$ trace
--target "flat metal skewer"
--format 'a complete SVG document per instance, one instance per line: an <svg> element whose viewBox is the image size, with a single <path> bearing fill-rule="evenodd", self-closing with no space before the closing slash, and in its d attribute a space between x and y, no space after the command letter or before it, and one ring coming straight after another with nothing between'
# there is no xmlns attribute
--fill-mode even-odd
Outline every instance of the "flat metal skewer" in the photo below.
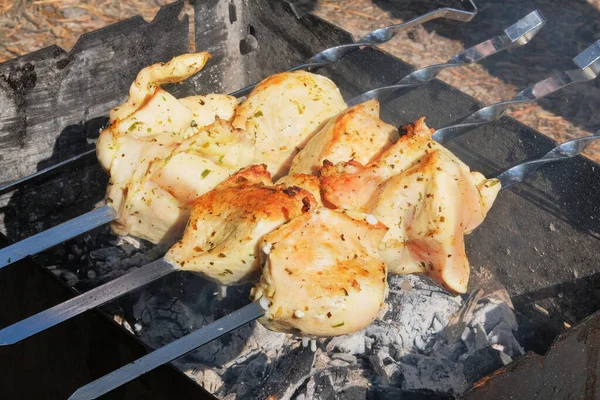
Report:
<svg viewBox="0 0 600 400"><path fill-rule="evenodd" d="M217 320L208 325L166 345L111 373L77 390L68 400L75 400L94 399L152 370L194 350L199 347L208 343L264 315L266 309L262 307L259 300L245 306L240 309Z"/></svg>
<svg viewBox="0 0 600 400"><path fill-rule="evenodd" d="M542 157L534 160L524 162L510 168L497 176L502 186L503 190L517 183L522 182L541 166L545 164L572 158L582 153L589 144L596 140L600 139L600 129L590 136L577 138L566 142L554 148Z"/></svg>
<svg viewBox="0 0 600 400"><path fill-rule="evenodd" d="M133 271L64 302L0 330L0 346L11 345L76 316L88 310L102 305L127 293L150 283L175 271L175 267L164 259L160 258Z"/></svg>
<svg viewBox="0 0 600 400"><path fill-rule="evenodd" d="M264 315L268 305L262 307L258 302L254 302L222 318L146 355L141 358L94 381L80 388L68 400L83 400L94 399L117 388L126 383L158 367L174 360L202 346L207 343L240 327ZM541 165L554 162L567 160L580 154L591 142L600 138L600 129L592 136L574 139L558 146L539 159L525 162L512 167L497 176L502 186L501 191L526 179Z"/></svg>
<svg viewBox="0 0 600 400"><path fill-rule="evenodd" d="M440 72L446 68L461 67L476 63L488 57L503 51L525 45L544 27L546 20L542 13L538 10L535 10L503 31L504 35L497 36L469 48L459 53L443 64L436 64L422 68L411 73L400 80L396 84L371 90L350 100L347 105L352 106L374 98L382 102L386 100L393 93L402 88L419 86L427 83L435 79Z"/></svg>
<svg viewBox="0 0 600 400"><path fill-rule="evenodd" d="M371 47L388 41L402 31L435 19L442 18L469 23L476 15L478 10L472 0L464 0L466 9L462 10L446 7L434 10L403 23L388 26L377 29L364 36L358 42L335 46L324 50L316 54L304 63L288 69L287 72L303 69L313 69L331 64L339 60L349 53L366 46ZM0 186L0 194L14 189L33 180L44 178L54 175L67 165L85 158L95 153L95 150L89 150L80 154L27 176ZM246 96L259 83L256 83L230 93L231 96L239 97Z"/></svg>
<svg viewBox="0 0 600 400"><path fill-rule="evenodd" d="M469 116L460 123L438 129L433 135L433 139L443 144L456 137L464 133L471 128L481 125L489 123L501 117L506 109L514 105L533 102L575 83L586 82L595 79L600 73L600 40L594 43L578 55L573 60L579 69L569 70L547 78L523 90L510 100L497 103L487 106L475 112Z"/></svg>
<svg viewBox="0 0 600 400"><path fill-rule="evenodd" d="M117 214L110 206L106 205L83 214L70 220L22 240L6 247L0 250L0 269L29 256L37 254L58 244L103 225L115 219Z"/></svg>

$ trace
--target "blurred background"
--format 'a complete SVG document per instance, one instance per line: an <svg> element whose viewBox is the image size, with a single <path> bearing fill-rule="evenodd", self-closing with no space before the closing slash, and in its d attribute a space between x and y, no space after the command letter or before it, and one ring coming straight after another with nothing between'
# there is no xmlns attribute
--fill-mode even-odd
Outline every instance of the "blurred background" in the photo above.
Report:
<svg viewBox="0 0 600 400"><path fill-rule="evenodd" d="M571 58L600 38L600 0L475 0L480 12L471 23L435 21L410 29L382 46L382 48L416 67L444 62L463 49L499 34L507 27L534 9L541 9L549 22L541 33L526 47L471 67L446 70L440 74L439 78L487 104L510 98L523 88L560 71L575 68ZM55 44L67 50L71 49L81 34L139 14L149 22L161 6L172 0L86 0L0 0L0 62ZM561 142L600 130L600 114L595 112L600 103L600 79L593 83L577 85L532 105L524 105L512 108L507 114ZM357 39L376 28L401 22L441 6L461 7L461 1L359 0L294 0L301 12L311 12L349 31ZM586 156L600 162L600 143L586 150ZM193 16L193 6L187 0L185 11Z"/></svg>

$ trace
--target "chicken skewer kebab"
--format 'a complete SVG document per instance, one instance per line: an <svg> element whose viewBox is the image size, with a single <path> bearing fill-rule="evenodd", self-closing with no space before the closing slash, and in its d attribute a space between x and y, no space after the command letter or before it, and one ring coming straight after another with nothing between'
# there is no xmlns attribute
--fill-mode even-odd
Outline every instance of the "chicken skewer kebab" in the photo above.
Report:
<svg viewBox="0 0 600 400"><path fill-rule="evenodd" d="M418 166L421 159L426 160L427 153L435 146L442 147L431 142L431 130L427 129L421 121L416 130L424 131L417 135L407 135L392 147L390 137L398 137L394 128L380 120L376 115L378 110L376 101L372 100L364 104L350 108L329 123L309 141L305 148L298 153L292 163L289 176L280 180L291 186L298 184L313 194L313 198L319 199L319 183L314 184L315 176L305 175L314 172L316 167L327 159L329 164L343 162L349 159L353 159L352 163L362 162L366 163L373 162L373 167L369 167L367 172L380 182L399 174L413 162ZM161 259L66 302L0 331L0 335L5 343L13 343L117 297L135 288L140 287L176 270L175 266ZM481 175L460 174L462 185L474 188L463 195L456 194L458 202L483 204L483 208L471 211L475 216L462 231L473 229L482 221L494 198L499 186L486 188L481 186L487 183ZM229 263L233 260L224 251L214 253L225 257L209 258L209 262L222 266L212 274L202 270L206 275L223 283L230 284L224 277L239 279L230 267L225 268L223 262ZM449 269L450 277L438 276L439 282L456 291L463 291L466 283L465 274L468 270L461 275ZM192 253L207 259L206 244L212 251L216 241L207 238L204 232L205 243L185 247L196 249ZM390 230L396 237L389 238L399 249L403 241L395 226L398 221L392 221ZM444 222L446 226L458 226L467 221L457 217L451 220L449 213L447 223L436 217L436 224ZM331 173L321 178L325 187L344 190L344 186L333 184ZM189 260L182 258L178 251L174 250L169 253L174 255L181 268L190 268ZM456 259L459 266L465 266L464 247ZM236 256L234 260L251 265L255 259ZM448 283L455 274L463 280L462 286ZM478 200L460 201L460 196L478 196ZM427 272L414 267L406 271L398 270L397 273L414 272ZM454 162L459 168L459 172L468 168L455 158ZM339 151L340 147L352 150L351 156ZM343 204L348 208L361 208L362 204ZM446 165L438 165L434 173L443 179L448 177L437 173L437 168L442 169ZM373 192L370 185L363 185L362 191ZM423 198L407 200L416 204L423 202ZM350 186L350 194L360 183L361 179L355 180L359 184ZM256 254L256 252L245 249L240 254ZM210 229L212 217L207 217L209 221L204 229ZM439 263L438 269L446 269L447 263ZM429 203L429 192L425 192L425 203ZM325 198L336 201L324 190ZM322 143L321 147L324 151L318 152L316 144ZM333 132L344 132L344 135L329 135ZM446 201L441 207L454 207ZM442 235L438 240L443 244L446 238ZM213 270L218 267L208 267L205 261L203 266ZM305 154L314 155L318 153L318 157L306 157ZM400 218L395 214L402 210L396 209L393 218ZM407 157L403 156L404 148L408 151ZM202 214L194 213L195 218L200 218ZM360 201L361 196L350 195ZM369 131L371 135L360 134ZM411 224L407 217L405 223ZM328 169L327 161L324 170ZM401 181L395 182L397 187ZM208 206L203 209L211 210ZM373 146L366 144L373 142ZM482 196L488 192L489 196ZM448 230L439 230L443 233ZM414 197L415 193L409 194Z"/></svg>
<svg viewBox="0 0 600 400"><path fill-rule="evenodd" d="M490 39L460 53L445 64L426 67L409 75L409 77L421 77L417 80L410 78L410 86L425 84L435 78L436 74L443 69L471 64L498 53L506 49L524 45L539 31L546 21L539 11L534 11L507 29L505 35ZM113 211L113 207L106 205L79 217L16 243L0 250L0 269L25 257L36 254L53 246L87 231L114 220L118 216ZM254 113L246 112L247 120L252 116L262 114L263 110L258 107L259 102L247 101L243 103L248 105L248 109L252 108L251 104L255 104ZM239 127L243 127L243 121L238 121ZM173 234L177 235L177 229L171 229ZM297 110L302 110L303 105L299 105ZM107 164L104 169L110 169ZM129 124L136 123L129 120ZM276 171L277 175L283 171ZM180 220L185 219L182 214ZM270 103L275 105L275 101Z"/></svg>
<svg viewBox="0 0 600 400"><path fill-rule="evenodd" d="M81 400L94 399L113 390L158 367L174 360L254 320L263 317L270 307L268 299L263 296L257 300L238 310L212 323L166 345L133 362L114 371L78 389L69 399L74 400ZM562 144L556 147L540 159L529 161L512 167L497 176L502 189L523 181L542 165L571 158L581 153L591 142L600 138L600 131L597 131L593 136L578 138Z"/></svg>
<svg viewBox="0 0 600 400"><path fill-rule="evenodd" d="M304 63L289 69L289 72L300 69L312 69L325 66L336 62L352 51L365 46L373 46L384 43L390 40L402 31L435 19L442 18L463 22L469 22L474 18L478 10L472 0L465 0L465 11L448 7L437 9L403 23L391 25L374 30L355 43L336 46L324 50L316 54ZM52 176L66 166L79 161L95 154L95 150L90 150L20 179L0 186L0 194L14 189L23 184L33 182L39 179ZM230 95L238 97L247 95L257 84L254 84L231 93Z"/></svg>

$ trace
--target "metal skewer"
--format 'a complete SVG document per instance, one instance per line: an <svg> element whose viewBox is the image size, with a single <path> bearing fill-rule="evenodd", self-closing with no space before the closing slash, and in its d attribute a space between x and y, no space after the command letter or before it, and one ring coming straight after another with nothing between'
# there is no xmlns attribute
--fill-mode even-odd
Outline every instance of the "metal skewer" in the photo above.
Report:
<svg viewBox="0 0 600 400"><path fill-rule="evenodd" d="M286 71L289 72L301 69L307 69L311 70L331 64L339 60L348 54L357 50L362 47L372 47L389 41L399 33L410 28L438 18L444 18L464 22L468 22L472 20L477 13L477 8L472 0L465 1L469 11L455 9L447 7L435 10L403 23L391 25L377 29L369 33L354 43L339 45L322 51L316 54L304 63L291 68ZM259 83L255 83L230 94L237 97L246 96Z"/></svg>
<svg viewBox="0 0 600 400"><path fill-rule="evenodd" d="M465 10L461 10L448 7L440 8L403 23L391 25L377 29L364 36L358 42L335 46L324 50L316 54L304 63L290 68L287 72L303 69L316 69L337 62L346 55L362 47L372 47L390 40L402 31L435 19L442 18L469 23L479 11L472 0L464 0ZM84 159L94 154L96 150L89 150L30 175L0 186L0 194L13 190L24 184L43 177L48 177L53 175L70 163ZM259 83L256 83L230 93L231 96L241 97L247 95Z"/></svg>
<svg viewBox="0 0 600 400"><path fill-rule="evenodd" d="M500 182L503 190L517 183L522 182L542 165L571 158L581 154L589 144L600 138L600 129L590 136L577 138L566 142L554 148L542 157L534 160L524 162L510 168L498 175L497 178Z"/></svg>
<svg viewBox="0 0 600 400"><path fill-rule="evenodd" d="M176 267L161 258L142 267L57 305L0 330L0 346L11 345L45 330L80 314L88 310L102 305L127 293L150 283L175 271Z"/></svg>
<svg viewBox="0 0 600 400"><path fill-rule="evenodd" d="M194 350L264 315L267 309L260 305L260 300L247 305L236 311L223 317L200 329L154 351L125 366L120 368L77 390L68 400L95 399L100 396L111 391L152 370Z"/></svg>
<svg viewBox="0 0 600 400"><path fill-rule="evenodd" d="M29 256L37 254L69 239L73 238L116 219L116 213L110 206L104 205L70 220L8 246L0 250L0 269L6 266L23 259Z"/></svg>
<svg viewBox="0 0 600 400"><path fill-rule="evenodd" d="M264 315L266 307L261 307L258 301L249 304L230 314L144 356L139 359L96 380L80 388L68 400L83 400L94 399L158 367L174 360L208 343L213 340L234 330ZM516 183L522 182L530 176L536 169L545 164L568 159L580 154L591 142L600 138L600 129L592 136L574 139L556 147L540 159L525 162L510 168L496 177L502 185L501 191Z"/></svg>
<svg viewBox="0 0 600 400"><path fill-rule="evenodd" d="M594 43L578 55L573 60L579 69L569 70L547 78L523 90L510 100L493 104L485 107L477 111L458 124L439 129L433 134L433 138L440 143L445 143L454 138L462 134L471 128L491 122L501 117L505 110L514 105L536 101L546 96L575 83L590 81L596 78L600 72L600 40Z"/></svg>
<svg viewBox="0 0 600 400"><path fill-rule="evenodd" d="M535 10L505 30L504 34L482 42L459 53L443 64L436 64L422 68L411 73L403 78L395 84L390 86L374 89L352 99L347 104L351 106L362 103L370 99L375 98L381 102L385 101L391 94L401 88L419 86L427 83L436 78L439 73L446 68L459 67L476 63L486 58L502 51L522 46L526 44L542 29L546 22L545 18L539 10Z"/></svg>

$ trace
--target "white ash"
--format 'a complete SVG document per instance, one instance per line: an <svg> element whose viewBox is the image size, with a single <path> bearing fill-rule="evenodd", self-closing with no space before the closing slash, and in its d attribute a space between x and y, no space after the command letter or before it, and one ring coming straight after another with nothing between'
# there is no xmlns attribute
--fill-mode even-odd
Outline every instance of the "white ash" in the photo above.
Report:
<svg viewBox="0 0 600 400"><path fill-rule="evenodd" d="M478 379L492 372L524 352L512 333L518 328L512 308L497 300L485 298L478 303L458 342L451 344L445 342L444 333L450 319L462 306L464 299L450 295L425 278L414 276L404 277L392 276L389 280L390 288L386 312L368 328L351 335L319 340L319 348L316 353L302 347L298 338L269 331L255 322L180 359L176 365L218 397L228 400L247 398L264 398L273 394L279 399L326 399L351 398L362 399L373 396L418 393L434 396L447 395L460 395ZM154 292L151 298L141 297L135 315L142 320L144 327L141 337L154 346L165 344L170 332L178 337L185 334L184 321L193 321L190 331L246 303L247 289L235 291L221 303L214 298L214 286L207 284L196 291L197 298L185 307L180 300L171 302L167 310L158 305L167 301ZM176 313L168 324L163 320L171 313Z"/></svg>
<svg viewBox="0 0 600 400"><path fill-rule="evenodd" d="M523 354L523 349L513 335L518 327L514 312L507 302L490 295L481 299L467 318L455 342L448 341L445 335L450 318L459 312L465 303L466 296L452 296L421 276L390 276L388 297L384 309L377 320L364 330L351 335L319 340L316 353L302 347L299 338L269 331L255 321L177 360L174 364L216 396L228 400L259 398L275 395L279 399L335 399L396 398L406 395L417 394L430 398L461 394L477 380ZM104 307L105 312L120 315L120 323L152 348L160 347L247 304L250 285L229 288L227 297L220 302L215 295L216 285L190 273L173 274ZM163 255L166 249L138 239L115 237L104 227L96 232L71 242L50 256L46 255L47 265L57 265L53 272L77 287L87 290L145 264Z"/></svg>

